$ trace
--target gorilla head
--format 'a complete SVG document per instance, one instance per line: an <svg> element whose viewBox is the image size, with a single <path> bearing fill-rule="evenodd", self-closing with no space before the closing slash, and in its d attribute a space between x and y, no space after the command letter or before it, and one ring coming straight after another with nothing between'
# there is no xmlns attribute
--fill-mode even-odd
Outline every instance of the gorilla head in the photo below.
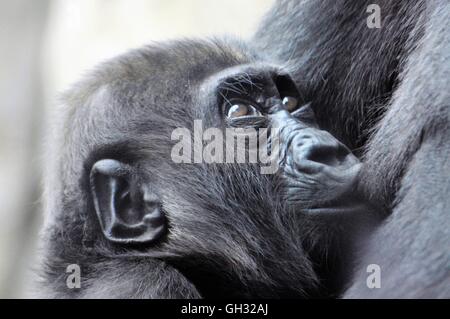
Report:
<svg viewBox="0 0 450 319"><path fill-rule="evenodd" d="M337 293L335 274L340 272L354 234L354 227L367 217L367 207L353 191L360 164L344 145L316 126L313 115L286 70L261 59L251 49L240 43L228 41L179 41L160 46L146 47L126 54L104 64L65 94L51 144L46 183L47 217L44 232L45 251L43 273L45 291L51 296L62 297L291 297L326 296ZM182 127L194 132L194 120L200 120L205 128L214 127L224 132L227 127L244 128L279 128L279 168L275 174L261 174L259 163L175 163L170 156L176 142L171 138L174 130ZM77 263L81 268L81 289L69 289L66 285L66 266Z"/></svg>

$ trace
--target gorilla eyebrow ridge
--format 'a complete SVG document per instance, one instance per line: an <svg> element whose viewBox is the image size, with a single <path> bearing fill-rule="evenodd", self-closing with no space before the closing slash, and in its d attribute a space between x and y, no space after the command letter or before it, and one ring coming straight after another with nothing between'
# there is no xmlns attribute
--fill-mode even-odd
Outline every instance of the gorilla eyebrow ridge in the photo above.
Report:
<svg viewBox="0 0 450 319"><path fill-rule="evenodd" d="M253 91L256 87L256 90L261 91L263 90L262 82L264 82L264 78L259 74L254 74L247 72L244 72L232 75L224 79L219 83L218 88L220 92L227 94L231 92L235 94L248 94L248 92Z"/></svg>

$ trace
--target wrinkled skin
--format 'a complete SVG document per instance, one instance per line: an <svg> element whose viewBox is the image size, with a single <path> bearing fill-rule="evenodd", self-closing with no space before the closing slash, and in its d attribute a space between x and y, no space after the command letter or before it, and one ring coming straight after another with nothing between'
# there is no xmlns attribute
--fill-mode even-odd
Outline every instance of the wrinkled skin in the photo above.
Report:
<svg viewBox="0 0 450 319"><path fill-rule="evenodd" d="M318 128L315 122L306 123L298 120L286 111L279 111L271 116L272 125L281 128L280 135L282 159L280 166L283 171L285 197L287 201L292 203L301 202L307 198L314 199L307 211L313 213L325 212L332 213L325 208L327 204L338 203L338 213L343 215L346 205L350 210L357 206L353 198L346 195L355 190L361 165L358 159L351 153L347 147L338 141L329 133ZM308 106L302 108L298 112L312 112ZM298 115L301 119L302 114Z"/></svg>

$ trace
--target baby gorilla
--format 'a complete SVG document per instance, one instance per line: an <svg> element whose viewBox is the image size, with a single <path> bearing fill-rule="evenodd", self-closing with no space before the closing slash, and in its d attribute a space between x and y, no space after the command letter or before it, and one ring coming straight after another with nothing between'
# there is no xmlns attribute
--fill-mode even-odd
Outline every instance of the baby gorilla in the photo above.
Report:
<svg viewBox="0 0 450 319"><path fill-rule="evenodd" d="M344 145L317 127L313 115L286 70L260 58L251 48L229 41L181 41L158 46L149 46L126 54L104 64L65 94L55 130L46 175L47 216L43 235L44 248L41 297L197 298L220 297L272 298L331 297L340 293L351 268L350 260L361 231L366 231L372 223L371 208L358 194L356 185L360 164ZM278 169L275 174L261 174L259 163L175 163L170 156L173 148L172 132L182 126L193 132L194 120L201 120L204 126L225 130L229 127L278 129L280 147ZM78 264L81 270L81 288L69 289L66 283L66 269L69 264Z"/></svg>

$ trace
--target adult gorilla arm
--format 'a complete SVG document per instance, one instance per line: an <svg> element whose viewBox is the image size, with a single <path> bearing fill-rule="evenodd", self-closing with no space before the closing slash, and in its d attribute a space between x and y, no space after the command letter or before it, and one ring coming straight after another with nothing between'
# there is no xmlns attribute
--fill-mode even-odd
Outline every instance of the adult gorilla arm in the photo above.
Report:
<svg viewBox="0 0 450 319"><path fill-rule="evenodd" d="M450 229L448 214L450 202L449 154L450 121L448 81L450 72L450 4L446 1L432 1L402 2L378 1L381 11L382 24L380 29L367 28L367 7L372 1L325 1L278 1L255 36L254 41L268 59L284 62L294 75L295 81L308 95L321 126L329 130L356 151L363 150L366 164L362 176L362 186L370 197L393 212L371 238L365 250L353 284L344 297L450 297L449 255ZM366 266L373 263L381 265L381 289L368 289L366 285Z"/></svg>
<svg viewBox="0 0 450 319"><path fill-rule="evenodd" d="M450 292L450 173L450 107L450 94L448 88L450 73L450 3L430 7L434 4L430 2L424 15L426 19L423 38L419 40L417 48L410 54L399 85L390 102L389 108L376 130L367 147L365 158L367 165L363 178L367 183L367 189L386 203L393 203L393 212L384 226L378 230L370 244L363 260L369 263L371 259L382 266L382 289L368 290L364 282L365 272L358 273L354 286L347 292L347 297L373 297L450 298Z"/></svg>
<svg viewBox="0 0 450 319"><path fill-rule="evenodd" d="M372 1L334 1L330 0L308 1L278 1L266 17L252 41L269 60L276 59L278 63L286 65L302 92L307 95L305 99L311 102L320 126L325 128L356 151L363 145L366 140L368 129L382 113L397 84L401 66L404 61L405 52L415 43L415 37L410 34L423 9L420 5L394 5L389 1L378 1L381 8L382 25L381 29L369 29L366 22L369 15L365 10ZM401 15L408 23L398 23Z"/></svg>

